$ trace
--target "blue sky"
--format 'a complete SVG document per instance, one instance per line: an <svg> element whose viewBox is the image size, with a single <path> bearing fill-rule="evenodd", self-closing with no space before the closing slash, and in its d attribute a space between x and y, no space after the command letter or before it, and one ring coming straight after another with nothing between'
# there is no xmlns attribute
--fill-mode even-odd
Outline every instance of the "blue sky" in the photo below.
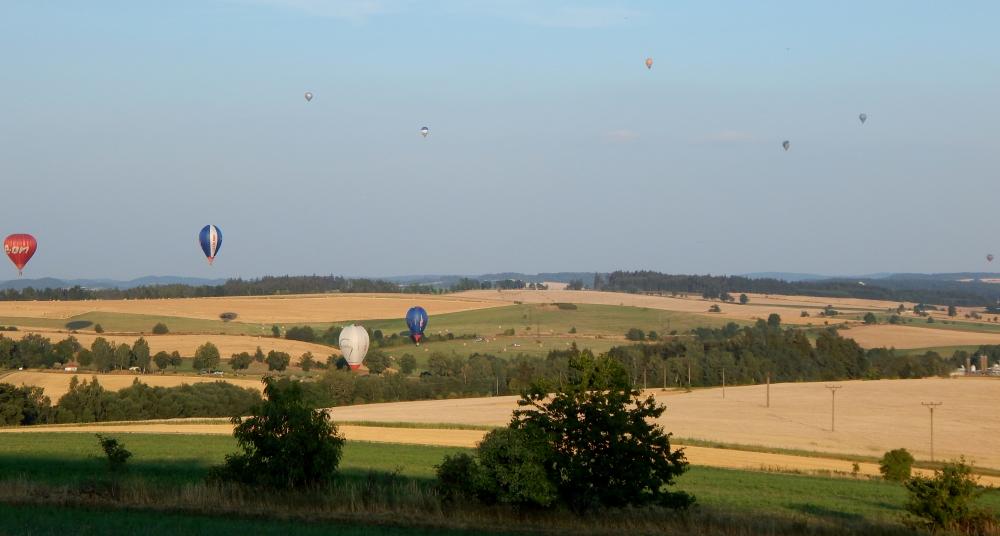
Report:
<svg viewBox="0 0 1000 536"><path fill-rule="evenodd" d="M40 243L25 277L132 277L158 273L213 277L316 273L361 275L627 269L723 273L775 270L828 273L986 270L985 253L1000 253L996 210L1000 179L1000 40L994 35L1000 7L996 2L642 2L325 0L7 1L0 4L0 175L3 179L0 233L31 232ZM207 266L196 243L197 230L209 222L223 229L224 244L214 267Z"/></svg>

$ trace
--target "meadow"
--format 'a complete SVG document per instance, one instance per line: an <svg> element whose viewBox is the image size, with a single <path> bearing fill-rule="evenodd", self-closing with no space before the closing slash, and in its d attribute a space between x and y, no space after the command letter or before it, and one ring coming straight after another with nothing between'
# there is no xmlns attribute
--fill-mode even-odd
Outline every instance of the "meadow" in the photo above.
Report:
<svg viewBox="0 0 1000 536"><path fill-rule="evenodd" d="M98 488L107 476L93 433L26 433L7 435L0 442L0 481L6 484L0 492L0 517L6 520L5 527L33 527L32 533L54 533L79 524L92 533L128 530L152 519L156 505L141 505L125 510L117 509L115 501L129 501L135 485L147 493L158 489L176 501L180 490L208 494L202 483L210 466L221 463L226 454L235 450L233 437L166 434L112 434L134 453L127 473L116 480L121 489L117 499L78 497L66 490ZM700 502L692 518L731 527L734 518L759 526L794 527L824 533L824 529L895 534L908 534L900 524L905 493L899 485L863 478L839 478L713 468L694 466L678 480L678 489L694 493ZM376 478L383 484L404 485L428 501L434 466L446 455L463 449L347 441L341 466L343 482L363 486ZM210 527L225 535L237 530L274 534L294 527L296 532L311 506L303 503L298 511L290 497L274 496L270 509L249 518L240 517L227 503L191 505L156 514L159 527L191 528L197 534ZM512 532L524 527L501 512L493 516L464 512L460 507L453 512L428 510L423 527L394 527L391 517L365 508L333 508L319 511L304 527L305 534L332 528L347 534L424 534L432 526L456 528L497 528L496 521L507 519ZM571 523L583 533L609 533L627 526L639 533L649 532L653 524L634 511L622 519L584 520L557 515L548 530L558 532ZM65 492L58 512L50 503L52 496L14 496L19 490ZM1000 492L990 491L981 498L981 506L1000 511ZM99 516L72 505L96 504L107 510ZM52 513L40 524L25 512ZM736 534L732 530L702 531L700 526L691 533ZM522 523L531 524L531 516L521 515ZM275 514L277 508L285 508L285 515Z"/></svg>

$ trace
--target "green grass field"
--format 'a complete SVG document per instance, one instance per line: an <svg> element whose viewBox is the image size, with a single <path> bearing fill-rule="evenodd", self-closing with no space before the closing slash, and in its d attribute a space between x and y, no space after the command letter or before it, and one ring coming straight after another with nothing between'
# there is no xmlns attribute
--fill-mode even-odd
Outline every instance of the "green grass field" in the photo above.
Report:
<svg viewBox="0 0 1000 536"><path fill-rule="evenodd" d="M905 498L905 491L898 485L876 480L824 477L694 467L678 480L678 488L696 494L701 505L727 511L766 513L821 522L834 522L839 520L890 523L898 521ZM57 485L85 482L105 473L95 436L89 433L20 433L0 435L0 480L20 479ZM209 467L221 463L225 455L236 450L234 439L228 436L202 436L121 433L109 435L120 439L134 454L127 477L169 486L197 483L203 480ZM362 479L369 471L396 472L402 476L426 481L433 476L434 468L445 455L465 449L356 442L348 442L345 447L341 468L346 479ZM984 494L981 504L1000 512L1000 491L994 490Z"/></svg>

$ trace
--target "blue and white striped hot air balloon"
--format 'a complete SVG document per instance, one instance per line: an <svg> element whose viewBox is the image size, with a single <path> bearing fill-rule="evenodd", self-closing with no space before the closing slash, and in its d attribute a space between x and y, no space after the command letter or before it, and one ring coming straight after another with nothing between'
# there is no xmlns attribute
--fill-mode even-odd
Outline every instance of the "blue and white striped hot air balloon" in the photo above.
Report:
<svg viewBox="0 0 1000 536"><path fill-rule="evenodd" d="M207 225L200 230L199 239L201 247L210 265L221 248L222 242L222 234L220 229L213 225Z"/></svg>

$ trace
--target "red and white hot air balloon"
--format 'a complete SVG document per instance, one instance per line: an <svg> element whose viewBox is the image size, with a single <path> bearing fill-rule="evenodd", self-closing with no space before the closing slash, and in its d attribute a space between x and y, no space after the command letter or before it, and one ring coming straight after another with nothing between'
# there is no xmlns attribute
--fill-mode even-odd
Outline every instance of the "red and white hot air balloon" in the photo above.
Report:
<svg viewBox="0 0 1000 536"><path fill-rule="evenodd" d="M4 241L4 251L18 269L20 277L25 266L35 253L37 248L37 241L31 234L13 234L6 237Z"/></svg>

